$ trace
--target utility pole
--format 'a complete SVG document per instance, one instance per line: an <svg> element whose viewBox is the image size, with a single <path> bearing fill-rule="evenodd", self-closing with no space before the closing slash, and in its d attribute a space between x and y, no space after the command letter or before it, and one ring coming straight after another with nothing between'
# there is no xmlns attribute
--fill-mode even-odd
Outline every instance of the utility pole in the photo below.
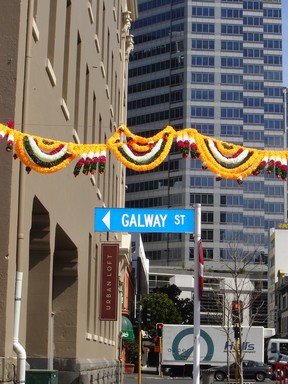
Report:
<svg viewBox="0 0 288 384"><path fill-rule="evenodd" d="M287 149L287 91L288 87L284 87L283 90L283 148L285 152ZM287 223L287 181L285 181L284 184L284 223Z"/></svg>

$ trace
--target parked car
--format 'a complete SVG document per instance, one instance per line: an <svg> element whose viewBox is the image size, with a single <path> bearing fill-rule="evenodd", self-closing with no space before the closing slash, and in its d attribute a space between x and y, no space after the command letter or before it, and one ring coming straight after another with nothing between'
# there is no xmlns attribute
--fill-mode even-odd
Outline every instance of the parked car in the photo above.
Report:
<svg viewBox="0 0 288 384"><path fill-rule="evenodd" d="M254 379L259 382L263 382L267 378L271 378L273 371L272 367L268 365L263 363L250 360L243 360L243 379ZM228 366L216 367L214 377L216 381L222 381L226 379L228 374ZM229 367L230 378L235 378L236 364L232 363Z"/></svg>

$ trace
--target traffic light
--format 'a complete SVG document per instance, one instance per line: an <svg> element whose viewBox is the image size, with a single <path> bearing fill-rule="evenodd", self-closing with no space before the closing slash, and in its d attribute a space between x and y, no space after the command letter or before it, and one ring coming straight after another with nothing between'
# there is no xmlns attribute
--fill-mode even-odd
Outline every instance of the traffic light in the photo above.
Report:
<svg viewBox="0 0 288 384"><path fill-rule="evenodd" d="M240 338L240 329L238 325L235 325L233 328L234 332L234 336L235 340Z"/></svg>
<svg viewBox="0 0 288 384"><path fill-rule="evenodd" d="M232 324L238 324L243 322L243 303L242 301L238 301L234 300L236 301L232 301L231 315L232 319Z"/></svg>
<svg viewBox="0 0 288 384"><path fill-rule="evenodd" d="M231 312L232 318L232 324L238 324L239 322L239 305L238 301L233 301L232 304Z"/></svg>
<svg viewBox="0 0 288 384"><path fill-rule="evenodd" d="M143 324L147 324L146 325L150 323L151 321L151 311L149 306L144 306L142 314L142 318Z"/></svg>
<svg viewBox="0 0 288 384"><path fill-rule="evenodd" d="M157 323L156 326L156 333L158 337L162 337L163 323Z"/></svg>
<svg viewBox="0 0 288 384"><path fill-rule="evenodd" d="M153 343L154 341L155 345L158 345L159 341L159 340L158 336L154 336L153 339Z"/></svg>
<svg viewBox="0 0 288 384"><path fill-rule="evenodd" d="M154 336L153 341L155 343L154 346L154 352L159 353L160 351L160 338L158 336Z"/></svg>

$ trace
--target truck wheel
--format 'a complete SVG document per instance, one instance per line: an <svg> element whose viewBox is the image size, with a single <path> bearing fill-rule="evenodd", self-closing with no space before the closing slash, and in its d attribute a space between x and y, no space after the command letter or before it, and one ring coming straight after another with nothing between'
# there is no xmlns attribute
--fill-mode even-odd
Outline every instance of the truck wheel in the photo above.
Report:
<svg viewBox="0 0 288 384"><path fill-rule="evenodd" d="M260 372L258 372L257 374L256 372L255 380L258 382L262 382L264 381L266 377L264 373Z"/></svg>
<svg viewBox="0 0 288 384"><path fill-rule="evenodd" d="M224 372L220 371L216 371L214 377L216 381L224 381L226 374L225 376Z"/></svg>

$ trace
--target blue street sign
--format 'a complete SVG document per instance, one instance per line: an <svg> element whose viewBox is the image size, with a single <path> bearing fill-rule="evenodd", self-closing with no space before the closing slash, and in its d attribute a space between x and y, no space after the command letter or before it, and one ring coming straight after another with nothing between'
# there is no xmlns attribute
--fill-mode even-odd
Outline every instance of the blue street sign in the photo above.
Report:
<svg viewBox="0 0 288 384"><path fill-rule="evenodd" d="M174 209L140 209L112 208L95 208L94 232L137 232L141 233L146 232L194 233L194 209L182 209L178 210Z"/></svg>

